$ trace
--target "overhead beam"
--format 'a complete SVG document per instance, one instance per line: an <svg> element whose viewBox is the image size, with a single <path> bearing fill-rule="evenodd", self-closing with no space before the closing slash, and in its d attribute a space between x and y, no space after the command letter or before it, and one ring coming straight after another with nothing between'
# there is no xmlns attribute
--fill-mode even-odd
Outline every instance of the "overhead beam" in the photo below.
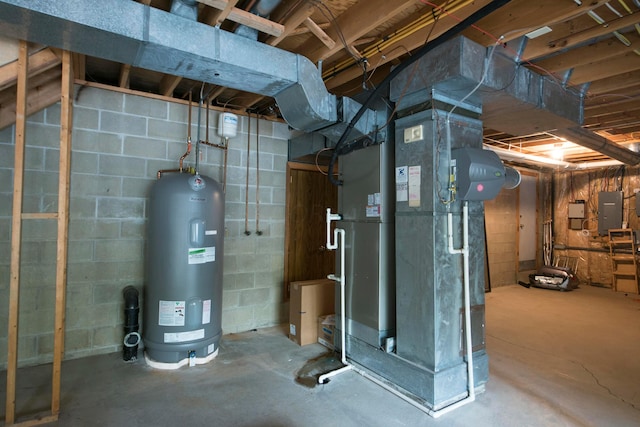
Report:
<svg viewBox="0 0 640 427"><path fill-rule="evenodd" d="M82 80L85 80L86 76L86 56L82 54L72 53L73 59L72 58L73 70L74 78Z"/></svg>
<svg viewBox="0 0 640 427"><path fill-rule="evenodd" d="M634 71L640 69L640 57L634 51L630 51L623 55L602 60L589 64L576 67L571 74L570 84L575 85L579 85L594 80L598 80L616 76L623 73Z"/></svg>
<svg viewBox="0 0 640 427"><path fill-rule="evenodd" d="M527 60L529 60L567 49L588 41L594 38L609 34L616 30L620 30L628 26L632 26L640 21L640 11L633 14L629 15L609 21L605 25L601 25L594 23L594 25L584 30L575 32L563 37L550 40L546 38L539 41L536 39L527 44L523 56Z"/></svg>
<svg viewBox="0 0 640 427"><path fill-rule="evenodd" d="M239 24L244 25L270 35L278 37L284 32L284 26L282 25L259 16L235 7L234 7L228 12L227 19L228 19ZM230 0L198 0L198 2L217 9L224 11L226 10Z"/></svg>
<svg viewBox="0 0 640 427"><path fill-rule="evenodd" d="M215 26L222 24L223 21L227 19L229 15L234 8L238 1L239 0L227 0L226 6L222 9L218 9L210 7L203 10L203 15L201 21L209 25Z"/></svg>
<svg viewBox="0 0 640 427"><path fill-rule="evenodd" d="M483 34L475 29L470 29L464 32L465 36L485 46L492 45L496 40L487 34L497 37L503 36L503 41L510 41L541 27L552 25L569 20L607 3L610 0L592 0L578 5L572 1L544 0L531 1L527 0L513 0L501 8L499 13L492 14L484 18L477 23L477 27L484 29ZM553 17L550 16L549 10L553 10Z"/></svg>
<svg viewBox="0 0 640 427"><path fill-rule="evenodd" d="M28 91L29 95L26 101L26 112L27 116L35 113L60 101L60 86L61 69L52 69L46 73L43 73L33 78L28 80ZM16 119L17 102L15 92L0 100L0 130L14 123Z"/></svg>
<svg viewBox="0 0 640 427"><path fill-rule="evenodd" d="M385 0L360 0L335 19L336 23L327 29L326 34L333 40L340 40L340 35L337 31L341 32L344 42L348 45L410 7L415 6L415 0L397 0L393 1ZM336 44L333 48L329 48L323 43L318 44L315 40L311 40L300 47L300 52L305 52L305 55L313 62L327 59L345 47L340 44Z"/></svg>
<svg viewBox="0 0 640 427"><path fill-rule="evenodd" d="M283 40L294 32L305 20L311 16L315 9L315 7L312 2L305 2L289 16L284 23L284 27L285 29L281 35L276 37L272 36L267 38L265 42L272 46L276 46Z"/></svg>
<svg viewBox="0 0 640 427"><path fill-rule="evenodd" d="M592 82L589 87L588 92L591 95L600 95L608 93L614 93L621 90L638 85L640 81L640 70L637 70L617 75L617 76L604 79Z"/></svg>
<svg viewBox="0 0 640 427"><path fill-rule="evenodd" d="M336 43L332 38L328 36L326 32L321 29L311 18L306 18L303 23L306 27L330 50L335 47Z"/></svg>
<svg viewBox="0 0 640 427"><path fill-rule="evenodd" d="M37 75L59 65L61 62L60 58L49 48L45 48L33 54L28 56L28 67L29 77L32 78ZM17 60L0 67L0 91L16 84L18 75L18 62Z"/></svg>
<svg viewBox="0 0 640 427"><path fill-rule="evenodd" d="M122 64L120 68L119 77L119 87L125 88L129 88L130 84L130 79L131 65L127 64Z"/></svg>
<svg viewBox="0 0 640 427"><path fill-rule="evenodd" d="M634 48L626 46L614 37L613 37L570 50L566 52L559 53L543 59L532 61L536 66L553 73L574 68L594 62L603 60L621 55L627 52L631 52ZM624 35L636 46L640 45L640 38L637 33L631 32Z"/></svg>
<svg viewBox="0 0 640 427"><path fill-rule="evenodd" d="M159 91L161 95L166 96L172 96L175 89L182 79L182 77L178 76L174 76L166 74L162 78L160 84Z"/></svg>
<svg viewBox="0 0 640 427"><path fill-rule="evenodd" d="M585 117L596 117L601 115L612 114L612 113L633 110L640 108L640 99L624 100L617 102L612 102L604 105L590 106L585 107Z"/></svg>
<svg viewBox="0 0 640 427"><path fill-rule="evenodd" d="M376 49L373 54L367 55L368 64L372 67L379 67L390 62L394 61L401 56L406 54L424 45L427 35L430 35L431 40L437 38L459 22L444 13L438 20L437 24L433 30L431 25L425 27L417 31L410 32L406 37L398 38L396 42L381 50ZM332 76L332 64L325 63L323 71L327 88L331 90L357 79L359 84L361 84L362 78L362 69L358 67L351 67ZM457 17L465 19L485 6L490 3L490 0L479 0L457 12Z"/></svg>

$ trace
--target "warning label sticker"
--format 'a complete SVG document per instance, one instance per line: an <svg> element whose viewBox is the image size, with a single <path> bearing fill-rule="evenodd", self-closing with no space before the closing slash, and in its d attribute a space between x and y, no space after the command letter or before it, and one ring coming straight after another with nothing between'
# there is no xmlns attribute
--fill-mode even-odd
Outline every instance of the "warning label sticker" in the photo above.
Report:
<svg viewBox="0 0 640 427"><path fill-rule="evenodd" d="M167 301L159 300L159 313L158 326L184 326L185 322L186 305L184 301Z"/></svg>
<svg viewBox="0 0 640 427"><path fill-rule="evenodd" d="M205 329L199 329L199 330L183 332L173 333L164 333L164 343L170 343L183 342L192 341L204 338L205 334Z"/></svg>
<svg viewBox="0 0 640 427"><path fill-rule="evenodd" d="M209 324L211 320L211 300L209 299L203 301L202 322L202 324Z"/></svg>
<svg viewBox="0 0 640 427"><path fill-rule="evenodd" d="M205 247L203 248L189 248L188 253L188 264L201 264L215 261L215 247Z"/></svg>

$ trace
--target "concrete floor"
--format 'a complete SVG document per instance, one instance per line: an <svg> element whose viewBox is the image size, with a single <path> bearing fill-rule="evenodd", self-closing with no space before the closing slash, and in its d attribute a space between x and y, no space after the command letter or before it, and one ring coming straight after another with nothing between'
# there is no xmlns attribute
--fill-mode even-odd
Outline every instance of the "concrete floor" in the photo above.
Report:
<svg viewBox="0 0 640 427"><path fill-rule="evenodd" d="M640 426L640 296L615 293L608 289L584 286L572 292L562 292L515 286L496 288L487 295L487 350L490 360L490 376L484 392L473 402L435 420L354 372L343 373L326 385L315 385L314 375L333 360L327 358L327 351L317 343L301 348L287 339L283 327L224 336L219 356L210 364L168 372L152 370L141 361L131 364L123 363L119 353L64 362L61 411L58 426L240 426L244 427L303 426ZM50 365L19 370L18 414L49 408Z"/></svg>

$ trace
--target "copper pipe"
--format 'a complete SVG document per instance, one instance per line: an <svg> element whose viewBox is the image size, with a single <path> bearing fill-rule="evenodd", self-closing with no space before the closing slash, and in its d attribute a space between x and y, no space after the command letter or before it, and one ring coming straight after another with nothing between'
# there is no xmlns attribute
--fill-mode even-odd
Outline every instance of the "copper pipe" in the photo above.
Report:
<svg viewBox="0 0 640 427"><path fill-rule="evenodd" d="M192 102L192 95L189 91L189 97L188 120L188 132L187 147L187 151L180 157L179 162L179 170L182 174L183 168L183 162L186 157L190 154L192 146L191 137L191 124L192 116L191 112Z"/></svg>

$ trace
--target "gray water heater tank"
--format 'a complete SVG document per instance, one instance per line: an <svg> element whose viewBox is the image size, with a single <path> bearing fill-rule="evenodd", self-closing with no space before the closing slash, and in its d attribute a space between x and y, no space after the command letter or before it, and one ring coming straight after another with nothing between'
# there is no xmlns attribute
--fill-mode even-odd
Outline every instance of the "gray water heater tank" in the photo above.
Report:
<svg viewBox="0 0 640 427"><path fill-rule="evenodd" d="M216 357L222 332L221 321L223 266L224 210L224 195L219 184L206 176L178 173L164 175L152 185L147 233L146 278L144 301L143 337L145 349L145 359L150 366L162 369L174 369L185 364L199 364L207 362Z"/></svg>

